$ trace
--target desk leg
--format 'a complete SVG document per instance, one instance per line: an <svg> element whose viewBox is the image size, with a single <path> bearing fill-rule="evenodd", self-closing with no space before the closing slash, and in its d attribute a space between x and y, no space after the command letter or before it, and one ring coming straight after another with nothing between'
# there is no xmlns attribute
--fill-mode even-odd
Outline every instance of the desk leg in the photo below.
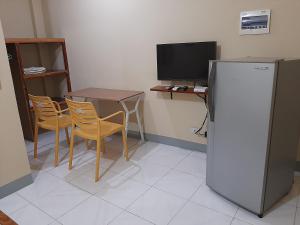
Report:
<svg viewBox="0 0 300 225"><path fill-rule="evenodd" d="M125 102L126 101L122 101L120 102L125 112L125 128L126 136L127 138L128 130L129 117L131 113L128 109Z"/></svg>
<svg viewBox="0 0 300 225"><path fill-rule="evenodd" d="M142 143L143 141L144 143L144 134L143 127L142 125L140 116L139 111L139 105L141 98L142 97L139 97L136 103L135 107L135 111L138 125L140 133Z"/></svg>
<svg viewBox="0 0 300 225"><path fill-rule="evenodd" d="M129 116L134 113L136 114L137 121L140 134L141 138L141 142L144 142L144 137L143 128L140 117L139 112L139 105L141 98L141 96L139 96L136 101L135 106L133 110L129 111L124 100L120 102L123 107L126 114L126 123L125 125L126 137L128 133L128 130Z"/></svg>

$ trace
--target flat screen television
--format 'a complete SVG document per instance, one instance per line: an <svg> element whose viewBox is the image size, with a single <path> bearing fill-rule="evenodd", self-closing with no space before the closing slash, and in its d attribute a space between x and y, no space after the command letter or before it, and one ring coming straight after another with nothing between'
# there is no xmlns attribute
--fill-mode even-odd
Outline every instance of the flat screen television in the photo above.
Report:
<svg viewBox="0 0 300 225"><path fill-rule="evenodd" d="M206 83L208 79L209 65L209 60L216 60L216 52L217 44L214 40L210 42L202 42L186 43L164 44L157 44L157 68L158 80L175 80L198 81Z"/></svg>

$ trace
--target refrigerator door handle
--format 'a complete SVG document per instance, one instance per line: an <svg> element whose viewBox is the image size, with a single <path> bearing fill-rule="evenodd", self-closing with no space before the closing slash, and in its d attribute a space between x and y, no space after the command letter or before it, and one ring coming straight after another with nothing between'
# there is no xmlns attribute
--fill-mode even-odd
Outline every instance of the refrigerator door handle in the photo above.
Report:
<svg viewBox="0 0 300 225"><path fill-rule="evenodd" d="M216 72L216 62L213 62L211 68L209 76L208 85L208 108L210 120L212 122L214 122L214 116L215 112L214 103L214 90L215 86Z"/></svg>

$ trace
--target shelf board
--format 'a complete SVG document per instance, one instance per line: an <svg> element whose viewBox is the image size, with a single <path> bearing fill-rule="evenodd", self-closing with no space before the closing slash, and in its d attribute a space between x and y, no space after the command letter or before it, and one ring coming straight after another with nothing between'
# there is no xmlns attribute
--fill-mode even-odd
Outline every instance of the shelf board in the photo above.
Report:
<svg viewBox="0 0 300 225"><path fill-rule="evenodd" d="M152 88L151 87L150 91L162 92L171 93L175 93L192 94L203 95L203 96L207 95L207 92L196 92L195 93L194 88L189 88L186 90L185 91L181 90L175 91L166 89L167 86L156 86Z"/></svg>
<svg viewBox="0 0 300 225"><path fill-rule="evenodd" d="M5 41L6 44L34 44L51 43L64 43L65 41L65 39L63 38L6 38Z"/></svg>
<svg viewBox="0 0 300 225"><path fill-rule="evenodd" d="M51 71L47 71L43 73L35 74L24 74L24 79L26 80L30 80L34 79L50 77L61 76L66 76L68 74L67 70L53 70Z"/></svg>

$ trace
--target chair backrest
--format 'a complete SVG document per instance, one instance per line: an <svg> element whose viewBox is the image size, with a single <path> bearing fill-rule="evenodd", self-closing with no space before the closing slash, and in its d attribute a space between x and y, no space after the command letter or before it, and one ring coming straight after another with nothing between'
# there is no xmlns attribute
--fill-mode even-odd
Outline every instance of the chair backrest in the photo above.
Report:
<svg viewBox="0 0 300 225"><path fill-rule="evenodd" d="M66 102L69 108L70 113L72 122L73 125L82 129L94 129L98 127L98 117L97 113L93 104L89 102L80 102L67 99L66 98Z"/></svg>
<svg viewBox="0 0 300 225"><path fill-rule="evenodd" d="M55 106L50 97L46 96L34 96L29 94L29 97L32 103L36 118L40 120L46 120L53 119L57 118L58 115L57 110Z"/></svg>

